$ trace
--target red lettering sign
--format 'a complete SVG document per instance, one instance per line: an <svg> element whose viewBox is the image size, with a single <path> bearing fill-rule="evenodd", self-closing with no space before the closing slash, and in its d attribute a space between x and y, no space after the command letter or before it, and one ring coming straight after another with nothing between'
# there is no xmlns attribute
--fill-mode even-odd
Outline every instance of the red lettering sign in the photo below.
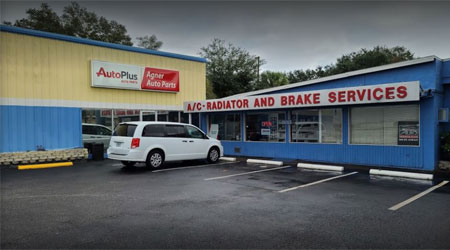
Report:
<svg viewBox="0 0 450 250"><path fill-rule="evenodd" d="M405 86L401 86L397 88L397 94L398 92L397 96L398 98L402 98L402 99L406 97L407 97L407 88Z"/></svg>
<svg viewBox="0 0 450 250"><path fill-rule="evenodd" d="M160 91L179 92L179 72L177 71L162 69L158 69L154 68L146 67L144 71L143 79L140 87L144 90L155 90Z"/></svg>
<svg viewBox="0 0 450 250"><path fill-rule="evenodd" d="M271 127L272 126L272 122L270 121L262 121L262 127Z"/></svg>
<svg viewBox="0 0 450 250"><path fill-rule="evenodd" d="M308 91L294 93L272 94L219 99L213 100L208 100L197 102L189 102L185 103L185 110L188 112L210 112L234 110L260 110L291 107L312 107L317 106L340 105L362 104L371 103L380 103L400 101L416 101L420 99L420 86L418 82L405 82L407 83L388 84L384 84L343 88Z"/></svg>

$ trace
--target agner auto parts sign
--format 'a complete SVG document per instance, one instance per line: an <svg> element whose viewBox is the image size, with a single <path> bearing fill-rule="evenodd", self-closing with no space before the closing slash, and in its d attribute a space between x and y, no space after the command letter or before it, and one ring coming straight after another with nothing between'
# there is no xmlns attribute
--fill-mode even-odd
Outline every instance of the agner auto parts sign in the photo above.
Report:
<svg viewBox="0 0 450 250"><path fill-rule="evenodd" d="M91 60L91 86L97 87L127 89L140 90L157 91L172 92L179 92L179 73L178 71L131 65L121 64L99 61Z"/></svg>
<svg viewBox="0 0 450 250"><path fill-rule="evenodd" d="M199 101L184 102L184 112L190 113L193 112L215 112L226 111L249 110L274 109L284 108L305 107L325 106L382 103L394 102L417 101L420 99L420 87L419 82L405 82L398 83L374 85L320 90L277 94L242 97L218 99Z"/></svg>

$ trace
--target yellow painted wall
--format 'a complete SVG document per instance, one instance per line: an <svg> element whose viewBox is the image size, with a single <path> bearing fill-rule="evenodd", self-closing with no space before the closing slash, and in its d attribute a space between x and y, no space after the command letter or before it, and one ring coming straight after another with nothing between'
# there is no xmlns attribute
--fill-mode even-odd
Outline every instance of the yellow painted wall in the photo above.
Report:
<svg viewBox="0 0 450 250"><path fill-rule="evenodd" d="M106 102L136 104L171 105L182 106L184 101L197 100L202 100L206 98L205 74L206 68L205 63L114 49L32 36L5 32L0 32L1 81L0 88L0 98L52 99L57 100L92 102ZM97 60L118 63L167 69L178 70L180 78L180 91L176 93L153 92L132 90L97 88L91 87L91 60Z"/></svg>

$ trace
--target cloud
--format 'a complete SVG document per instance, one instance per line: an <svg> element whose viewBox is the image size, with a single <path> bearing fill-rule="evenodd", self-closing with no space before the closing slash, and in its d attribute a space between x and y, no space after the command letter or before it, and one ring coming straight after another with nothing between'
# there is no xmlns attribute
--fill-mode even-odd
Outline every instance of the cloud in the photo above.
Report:
<svg viewBox="0 0 450 250"><path fill-rule="evenodd" d="M221 38L264 58L268 63L261 68L265 70L287 71L297 69L305 69L332 63L341 55L364 48L371 48L377 45L395 46L402 45L415 52L416 56L425 56L433 54L443 58L450 58L450 49L448 45L450 38L450 17L448 13L450 2L321 2L184 2L81 2L80 4L99 14L124 24L132 37L154 34L165 43L161 50L197 56L200 48L207 45L215 37ZM2 2L2 16L9 21L25 16L26 2ZM60 11L68 2L51 2L49 5ZM37 7L40 3L32 2L29 7Z"/></svg>

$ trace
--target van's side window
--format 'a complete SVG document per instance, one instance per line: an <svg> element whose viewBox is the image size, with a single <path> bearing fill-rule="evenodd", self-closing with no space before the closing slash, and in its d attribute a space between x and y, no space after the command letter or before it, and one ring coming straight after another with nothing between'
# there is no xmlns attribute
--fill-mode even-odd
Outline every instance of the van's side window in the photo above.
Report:
<svg viewBox="0 0 450 250"><path fill-rule="evenodd" d="M115 130L113 134L113 136L131 137L133 137L134 133L136 129L137 125L133 124L129 124L123 123L125 124L119 124Z"/></svg>
<svg viewBox="0 0 450 250"><path fill-rule="evenodd" d="M144 127L142 134L143 137L164 137L165 135L165 129L164 125L148 125Z"/></svg>
<svg viewBox="0 0 450 250"><path fill-rule="evenodd" d="M193 138L200 139L204 139L205 137L203 133L201 131L194 127L190 126L185 126L187 131L188 137Z"/></svg>
<svg viewBox="0 0 450 250"><path fill-rule="evenodd" d="M87 125L83 125L82 128L82 133L84 134L88 134L95 135L96 133L95 128L92 126Z"/></svg>
<svg viewBox="0 0 450 250"><path fill-rule="evenodd" d="M106 128L98 126L96 126L96 134L99 135L106 135L110 136L112 135L112 131L111 131Z"/></svg>
<svg viewBox="0 0 450 250"><path fill-rule="evenodd" d="M183 125L165 125L166 127L166 136L169 137L182 137L182 138L186 137L186 133L185 129Z"/></svg>

